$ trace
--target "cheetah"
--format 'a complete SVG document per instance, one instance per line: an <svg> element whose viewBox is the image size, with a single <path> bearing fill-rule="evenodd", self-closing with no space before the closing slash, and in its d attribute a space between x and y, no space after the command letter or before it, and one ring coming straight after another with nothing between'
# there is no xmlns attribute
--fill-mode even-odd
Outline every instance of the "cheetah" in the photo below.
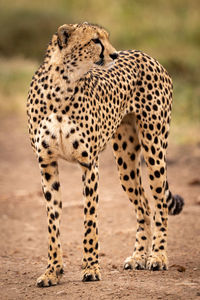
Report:
<svg viewBox="0 0 200 300"><path fill-rule="evenodd" d="M137 220L136 240L132 255L125 260L124 269L134 269L167 270L168 263L167 254L167 236L168 214L175 215L181 212L184 202L180 195L173 195L169 189L166 172L166 154L171 115L172 101L172 81L168 73L157 61L139 50L116 51L109 41L109 34L103 27L87 23L81 24L66 24L60 27L53 36L48 46L43 62L34 75L30 87L28 96L27 109L29 132L32 147L37 157L41 174L43 191L46 202L48 225L48 265L44 274L37 279L37 286L44 287L58 284L63 274L63 265L59 226L61 217L62 206L58 167L58 159L61 158L67 161L79 164L82 171L84 206L83 270L82 281L93 281L100 280L98 229L97 218L99 166L99 155L104 149L107 143L111 141L122 187L133 204ZM142 184L141 173L141 152L147 167L150 186L154 201L154 210L152 219L149 204Z"/></svg>

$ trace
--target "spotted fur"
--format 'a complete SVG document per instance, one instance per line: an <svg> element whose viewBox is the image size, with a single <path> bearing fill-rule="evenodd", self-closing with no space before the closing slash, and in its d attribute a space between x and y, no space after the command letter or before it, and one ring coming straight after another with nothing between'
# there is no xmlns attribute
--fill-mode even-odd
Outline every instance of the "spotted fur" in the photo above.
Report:
<svg viewBox="0 0 200 300"><path fill-rule="evenodd" d="M172 196L167 183L166 166L166 153L171 115L172 99L172 81L168 73L157 61L146 54L136 50L123 51L117 52L110 43L108 33L101 27L85 23L78 25L62 25L53 37L49 45L43 62L32 79L28 99L27 109L30 137L32 146L37 156L41 172L44 196L46 200L48 224L48 265L45 273L37 281L37 286L48 286L58 284L63 272L63 267L59 225L61 216L62 206L57 162L59 158L80 164L83 172L84 218L85 231L83 243L84 252L83 259L83 281L100 280L97 213L98 195L98 160L99 154L111 140L122 186L127 195L134 206L137 219L137 229L135 246L132 255L125 260L124 268L163 270L167 269L167 232L168 214L177 214L182 210L183 200L180 196ZM142 183L140 161L140 152L142 152L147 166L150 186L155 203L155 208L153 216L153 230L151 234L151 213L147 198Z"/></svg>

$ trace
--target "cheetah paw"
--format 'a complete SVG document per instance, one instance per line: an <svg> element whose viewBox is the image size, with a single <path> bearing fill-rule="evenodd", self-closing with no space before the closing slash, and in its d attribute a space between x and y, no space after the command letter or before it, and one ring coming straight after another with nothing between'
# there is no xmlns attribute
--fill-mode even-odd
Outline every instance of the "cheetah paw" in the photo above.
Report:
<svg viewBox="0 0 200 300"><path fill-rule="evenodd" d="M46 287L53 286L58 284L61 278L63 273L63 269L60 270L55 272L52 272L52 273L48 270L42 275L38 278L36 283L38 287Z"/></svg>
<svg viewBox="0 0 200 300"><path fill-rule="evenodd" d="M146 256L144 255L140 255L142 254L135 253L134 255L127 258L124 263L124 268L125 270L129 269L142 270L146 268Z"/></svg>
<svg viewBox="0 0 200 300"><path fill-rule="evenodd" d="M147 264L147 269L155 271L162 270L167 270L168 268L168 260L166 255L164 254L152 254L148 257Z"/></svg>
<svg viewBox="0 0 200 300"><path fill-rule="evenodd" d="M101 275L99 269L99 267L91 268L87 267L83 272L83 276L82 281L84 282L93 281L97 281L101 280Z"/></svg>

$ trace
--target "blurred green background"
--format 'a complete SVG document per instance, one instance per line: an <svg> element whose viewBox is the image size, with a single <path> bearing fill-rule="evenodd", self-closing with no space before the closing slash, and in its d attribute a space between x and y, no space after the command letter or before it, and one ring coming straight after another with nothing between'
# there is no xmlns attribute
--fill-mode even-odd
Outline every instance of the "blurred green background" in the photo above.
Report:
<svg viewBox="0 0 200 300"><path fill-rule="evenodd" d="M28 1L28 0L7 1L0 0L0 116L6 116L14 114L24 114L28 89L33 73L41 62L48 43L52 35L61 24L68 23L80 23L86 21L99 24L105 27L110 33L111 42L117 50L128 49L139 49L156 58L171 74L174 84L174 98L171 137L178 142L200 141L200 28L200 0L194 0L96 0L41 0Z"/></svg>

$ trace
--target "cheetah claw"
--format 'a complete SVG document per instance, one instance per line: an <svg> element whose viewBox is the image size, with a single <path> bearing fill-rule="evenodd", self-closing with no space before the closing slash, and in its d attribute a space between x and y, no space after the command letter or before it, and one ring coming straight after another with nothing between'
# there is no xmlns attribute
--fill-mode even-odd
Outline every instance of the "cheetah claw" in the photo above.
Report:
<svg viewBox="0 0 200 300"><path fill-rule="evenodd" d="M146 267L146 259L142 257L140 256L142 255L136 255L136 254L132 256L127 258L124 263L124 269L126 270L131 269L140 270L144 270Z"/></svg>
<svg viewBox="0 0 200 300"><path fill-rule="evenodd" d="M51 286L56 285L59 283L59 280L54 279L50 279L46 278L43 276L42 276L38 278L37 282L37 286L40 287L47 287Z"/></svg>
<svg viewBox="0 0 200 300"><path fill-rule="evenodd" d="M85 282L93 281L97 281L101 280L101 276L100 272L98 268L92 269L86 268L83 272L83 276L82 281Z"/></svg>
<svg viewBox="0 0 200 300"><path fill-rule="evenodd" d="M53 286L58 284L61 278L63 273L63 269L62 269L58 272L59 271L51 273L48 271L47 271L41 276L37 279L36 285L39 287L46 287Z"/></svg>
<svg viewBox="0 0 200 300"><path fill-rule="evenodd" d="M147 261L147 269L154 271L165 270L169 269L168 268L168 261L166 255L162 254L157 255L153 254L154 255L150 255Z"/></svg>

